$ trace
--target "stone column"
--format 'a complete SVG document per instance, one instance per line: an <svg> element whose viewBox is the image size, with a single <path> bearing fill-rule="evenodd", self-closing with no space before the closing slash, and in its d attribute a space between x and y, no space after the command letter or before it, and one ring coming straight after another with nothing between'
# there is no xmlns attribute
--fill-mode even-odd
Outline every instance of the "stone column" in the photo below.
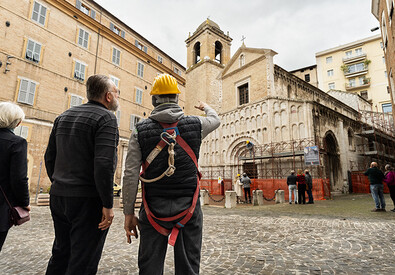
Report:
<svg viewBox="0 0 395 275"><path fill-rule="evenodd" d="M225 208L235 208L237 204L236 199L236 192L234 191L225 191Z"/></svg>
<svg viewBox="0 0 395 275"><path fill-rule="evenodd" d="M201 205L209 205L209 195L208 190L200 190L200 201Z"/></svg>
<svg viewBox="0 0 395 275"><path fill-rule="evenodd" d="M276 190L275 201L275 203L285 203L284 192L284 190Z"/></svg>
<svg viewBox="0 0 395 275"><path fill-rule="evenodd" d="M261 190L253 190L253 204L254 206L258 206L263 205L263 191Z"/></svg>

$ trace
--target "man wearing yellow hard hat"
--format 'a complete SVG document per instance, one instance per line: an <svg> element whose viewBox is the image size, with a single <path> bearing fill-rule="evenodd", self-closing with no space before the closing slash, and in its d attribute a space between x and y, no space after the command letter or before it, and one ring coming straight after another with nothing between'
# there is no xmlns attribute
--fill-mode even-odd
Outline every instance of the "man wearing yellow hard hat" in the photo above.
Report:
<svg viewBox="0 0 395 275"><path fill-rule="evenodd" d="M140 274L163 274L164 262L168 243L174 247L175 269L175 274L199 274L202 237L203 218L199 200L199 184L200 174L198 170L198 164L199 152L202 139L221 125L218 115L211 107L201 101L196 108L205 112L206 116L185 116L178 102L179 89L175 78L167 74L162 74L155 78L151 92L154 109L148 119L143 120L137 124L130 138L124 176L123 191L123 198L127 241L131 243L131 236L138 237L137 226L140 232L139 258L138 262ZM138 217L134 214L134 206L140 178L141 182L143 202Z"/></svg>

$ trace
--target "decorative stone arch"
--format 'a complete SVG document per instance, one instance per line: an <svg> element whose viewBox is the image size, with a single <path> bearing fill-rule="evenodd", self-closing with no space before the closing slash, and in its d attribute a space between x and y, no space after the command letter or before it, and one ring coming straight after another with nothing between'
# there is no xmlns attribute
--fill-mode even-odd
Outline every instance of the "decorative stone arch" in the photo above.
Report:
<svg viewBox="0 0 395 275"><path fill-rule="evenodd" d="M325 170L326 176L330 179L331 189L334 190L342 190L343 183L342 180L342 168L340 156L340 151L338 142L336 137L334 133L330 130L325 133L323 140L324 147L326 152L325 153L323 159Z"/></svg>
<svg viewBox="0 0 395 275"><path fill-rule="evenodd" d="M238 156L239 156L244 152L248 150L246 147L246 141L248 140L254 144L255 146L259 145L259 143L254 137L244 135L234 140L229 146L227 151L226 160L224 161L228 161L231 164L237 164L238 162Z"/></svg>

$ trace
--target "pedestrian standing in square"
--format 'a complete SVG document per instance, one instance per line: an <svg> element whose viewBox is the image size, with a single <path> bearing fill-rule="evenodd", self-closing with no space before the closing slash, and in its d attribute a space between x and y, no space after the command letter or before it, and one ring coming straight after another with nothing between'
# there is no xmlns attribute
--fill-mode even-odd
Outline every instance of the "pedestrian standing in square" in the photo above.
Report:
<svg viewBox="0 0 395 275"><path fill-rule="evenodd" d="M113 181L117 160L117 147L119 138L117 121L113 112L117 110L119 105L118 101L119 91L113 82L105 75L92 75L86 82L88 103L70 108L55 119L45 156L45 163L48 176L52 183L50 193L50 208L53 220L55 235L52 251L52 255L49 261L46 274L51 275L67 274L74 275L96 274L106 237L114 216L113 209Z"/></svg>
<svg viewBox="0 0 395 275"><path fill-rule="evenodd" d="M394 169L388 163L385 167L386 172L385 173L384 183L385 181L390 191L390 196L392 200L394 205L394 209L390 210L393 212L395 212L395 173Z"/></svg>
<svg viewBox="0 0 395 275"><path fill-rule="evenodd" d="M313 187L312 178L309 172L310 171L306 169L305 172L306 185L306 189L308 196L308 200L307 204L314 204L314 201L312 191Z"/></svg>
<svg viewBox="0 0 395 275"><path fill-rule="evenodd" d="M383 212L387 211L385 209L386 205L383 192L383 183L384 175L382 171L378 169L378 165L376 162L372 162L369 169L363 174L369 177L368 178L370 183L370 190L375 203L375 209L372 210L372 212Z"/></svg>
<svg viewBox="0 0 395 275"><path fill-rule="evenodd" d="M305 204L305 199L306 185L306 181L305 176L303 173L302 169L298 169L297 175L298 191L298 203L301 204Z"/></svg>
<svg viewBox="0 0 395 275"><path fill-rule="evenodd" d="M245 202L247 203L251 203L251 192L250 188L251 182L250 178L248 177L246 173L243 173L243 175L241 179L241 181L243 185L245 198Z"/></svg>
<svg viewBox="0 0 395 275"><path fill-rule="evenodd" d="M292 192L294 196L294 201L296 205L297 203L297 199L296 194L297 188L296 184L297 178L294 170L291 170L291 176L290 174L287 178L287 183L289 190L289 204L292 204Z"/></svg>

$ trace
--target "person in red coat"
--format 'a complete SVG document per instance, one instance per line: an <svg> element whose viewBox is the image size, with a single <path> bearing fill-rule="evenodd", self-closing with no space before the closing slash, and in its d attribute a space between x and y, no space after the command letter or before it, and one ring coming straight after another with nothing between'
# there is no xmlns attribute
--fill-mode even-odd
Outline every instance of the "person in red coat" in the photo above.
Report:
<svg viewBox="0 0 395 275"><path fill-rule="evenodd" d="M306 182L305 175L304 175L302 170L300 169L299 168L297 174L298 192L298 200L299 204L305 204L305 198L306 186Z"/></svg>

